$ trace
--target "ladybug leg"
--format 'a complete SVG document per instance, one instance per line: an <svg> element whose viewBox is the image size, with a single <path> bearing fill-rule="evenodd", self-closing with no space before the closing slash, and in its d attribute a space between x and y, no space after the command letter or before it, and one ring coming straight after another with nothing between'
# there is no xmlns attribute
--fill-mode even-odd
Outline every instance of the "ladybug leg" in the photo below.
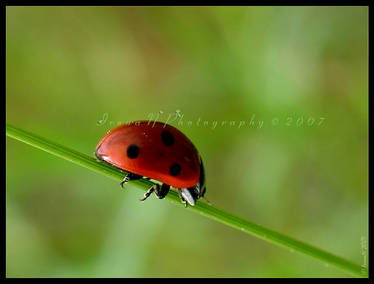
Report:
<svg viewBox="0 0 374 284"><path fill-rule="evenodd" d="M159 186L158 184L154 184L151 188L150 187L146 193L145 193L143 198L140 199L140 201L144 201L145 200L151 195L153 191L159 191Z"/></svg>
<svg viewBox="0 0 374 284"><path fill-rule="evenodd" d="M156 195L159 199L163 199L168 193L170 188L170 186L166 184L162 184L161 188L157 187L159 188L155 189L155 193Z"/></svg>
<svg viewBox="0 0 374 284"><path fill-rule="evenodd" d="M159 185L160 184L154 184L144 195L144 197L139 201L143 201L147 199L152 193L153 192L155 192L155 194L159 199L163 199L168 193L169 192L170 186L166 184L162 184L161 189Z"/></svg>
<svg viewBox="0 0 374 284"><path fill-rule="evenodd" d="M120 184L120 185L124 190L124 186L128 181L141 179L142 177L142 176L131 173L128 173L124 178Z"/></svg>

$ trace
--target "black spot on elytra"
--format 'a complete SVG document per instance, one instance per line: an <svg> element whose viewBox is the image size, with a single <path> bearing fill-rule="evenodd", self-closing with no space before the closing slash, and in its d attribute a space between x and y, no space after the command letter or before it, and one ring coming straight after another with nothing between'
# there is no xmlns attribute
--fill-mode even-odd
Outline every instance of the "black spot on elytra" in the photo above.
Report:
<svg viewBox="0 0 374 284"><path fill-rule="evenodd" d="M161 137L163 142L166 146L170 146L174 144L175 141L173 136L169 131L165 130L163 132L162 130Z"/></svg>
<svg viewBox="0 0 374 284"><path fill-rule="evenodd" d="M170 173L173 176L175 176L179 175L180 171L181 173L181 166L177 163L173 163L170 167L169 169Z"/></svg>
<svg viewBox="0 0 374 284"><path fill-rule="evenodd" d="M134 144L133 144L129 146L128 145L127 152L127 157L131 159L137 158L138 154L139 156L139 151L140 151L138 146Z"/></svg>

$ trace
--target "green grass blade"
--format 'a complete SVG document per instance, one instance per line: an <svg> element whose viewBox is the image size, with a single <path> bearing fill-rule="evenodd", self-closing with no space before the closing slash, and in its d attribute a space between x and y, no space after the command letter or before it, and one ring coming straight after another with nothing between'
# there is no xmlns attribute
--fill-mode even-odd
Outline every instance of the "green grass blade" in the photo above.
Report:
<svg viewBox="0 0 374 284"><path fill-rule="evenodd" d="M354 276L363 277L368 277L368 269L350 261L285 235L224 211L216 207L203 202L198 202L196 206L189 206L187 210L191 210L231 227L292 251L298 252L314 258L328 265L335 266ZM9 124L6 124L6 135L47 152L64 159L104 175L118 181L122 180L125 172L99 161L95 158L58 144L49 140ZM153 184L149 180L142 179L131 182L135 185L145 191ZM166 199L180 206L185 206L180 202L178 194L174 191L170 191Z"/></svg>

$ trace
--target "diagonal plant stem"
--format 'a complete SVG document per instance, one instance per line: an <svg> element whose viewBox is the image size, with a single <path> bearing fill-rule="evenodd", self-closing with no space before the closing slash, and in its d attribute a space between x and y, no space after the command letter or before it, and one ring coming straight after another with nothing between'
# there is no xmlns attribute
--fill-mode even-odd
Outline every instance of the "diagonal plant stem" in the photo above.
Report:
<svg viewBox="0 0 374 284"><path fill-rule="evenodd" d="M357 264L328 252L313 246L257 224L242 218L203 202L199 202L194 206L189 206L187 209L193 211L224 224L274 244L285 248L289 250L301 253L317 259L325 264L335 266L354 276L363 277L368 277L368 268ZM6 126L6 135L47 152L64 159L104 175L115 180L119 181L123 179L125 172L99 161L92 157L51 141L42 137L26 131L7 123ZM154 183L150 181L143 179L132 181L132 184L145 191ZM184 206L180 201L178 194L174 191L170 191L166 199L180 206Z"/></svg>

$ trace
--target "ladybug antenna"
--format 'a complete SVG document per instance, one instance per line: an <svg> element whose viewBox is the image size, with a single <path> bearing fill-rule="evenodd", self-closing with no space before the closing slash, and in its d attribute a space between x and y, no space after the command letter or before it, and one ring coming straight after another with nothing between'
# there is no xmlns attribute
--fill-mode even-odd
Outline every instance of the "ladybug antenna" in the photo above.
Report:
<svg viewBox="0 0 374 284"><path fill-rule="evenodd" d="M209 205L213 205L214 204L205 197L202 197L202 199L204 199Z"/></svg>
<svg viewBox="0 0 374 284"><path fill-rule="evenodd" d="M205 200L209 205L213 205L211 201L210 201L204 196L206 192L206 187L204 187L204 190L203 188L201 198Z"/></svg>

